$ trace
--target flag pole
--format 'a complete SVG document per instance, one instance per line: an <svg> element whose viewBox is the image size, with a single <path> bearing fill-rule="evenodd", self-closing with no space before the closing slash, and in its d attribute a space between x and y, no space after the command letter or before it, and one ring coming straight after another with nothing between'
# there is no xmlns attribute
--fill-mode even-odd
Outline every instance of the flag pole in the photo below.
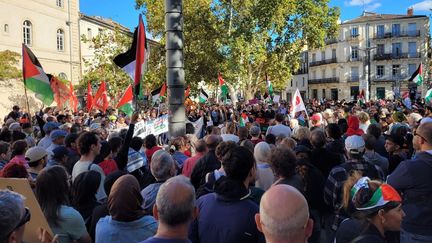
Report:
<svg viewBox="0 0 432 243"><path fill-rule="evenodd" d="M24 51L25 45L26 44L22 43L22 65L23 75L23 79L25 95L26 100L27 112L29 115L30 123L32 122L31 117L29 102L27 92L25 77L25 70L26 70L24 66Z"/></svg>

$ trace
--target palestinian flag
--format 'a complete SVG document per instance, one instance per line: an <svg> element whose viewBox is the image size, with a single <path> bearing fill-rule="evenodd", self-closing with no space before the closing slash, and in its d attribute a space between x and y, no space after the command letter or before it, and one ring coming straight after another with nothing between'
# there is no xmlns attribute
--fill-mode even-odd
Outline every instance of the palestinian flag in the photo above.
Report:
<svg viewBox="0 0 432 243"><path fill-rule="evenodd" d="M417 70L414 72L409 80L409 81L413 81L415 83L419 86L422 85L423 80L422 73L422 64L420 64Z"/></svg>
<svg viewBox="0 0 432 243"><path fill-rule="evenodd" d="M127 115L130 117L132 116L134 110L132 105L133 97L132 85L129 85L129 86L123 95L118 104L116 108L122 111Z"/></svg>
<svg viewBox="0 0 432 243"><path fill-rule="evenodd" d="M425 99L426 103L430 103L432 100L432 89L430 89L426 92Z"/></svg>
<svg viewBox="0 0 432 243"><path fill-rule="evenodd" d="M24 43L22 46L23 66L22 71L23 69L23 75L24 83L25 87L32 91L36 93L38 98L42 100L43 103L47 105L51 105L54 100L54 94L51 87L49 77L45 73L39 61L27 46Z"/></svg>
<svg viewBox="0 0 432 243"><path fill-rule="evenodd" d="M88 82L87 91L87 105L86 107L89 113L92 108L93 104L93 100L92 89L90 82Z"/></svg>
<svg viewBox="0 0 432 243"><path fill-rule="evenodd" d="M165 82L162 86L155 90L154 90L151 92L152 98L153 103L155 103L163 97L165 96L167 87L166 88L166 84Z"/></svg>
<svg viewBox="0 0 432 243"><path fill-rule="evenodd" d="M271 97L273 96L273 87L270 80L269 81L266 74L266 78L267 90L268 92Z"/></svg>
<svg viewBox="0 0 432 243"><path fill-rule="evenodd" d="M142 20L142 16L140 13L139 18L139 25L135 30L132 44L129 50L124 53L118 55L113 59L114 63L126 72L134 81L134 90L135 95L139 95L141 92L140 84L145 70L144 66L145 64L147 45L145 30L145 27Z"/></svg>
<svg viewBox="0 0 432 243"><path fill-rule="evenodd" d="M226 99L228 95L228 88L226 84L225 85L225 81L222 77L220 73L219 73L218 77L219 83L219 85L221 89L221 97L222 99Z"/></svg>
<svg viewBox="0 0 432 243"><path fill-rule="evenodd" d="M248 115L247 117L246 113L242 113L240 118L239 125L241 127L247 126L246 125L246 124L248 120Z"/></svg>
<svg viewBox="0 0 432 243"><path fill-rule="evenodd" d="M202 88L200 89L199 102L201 103L205 103L208 99L208 95Z"/></svg>

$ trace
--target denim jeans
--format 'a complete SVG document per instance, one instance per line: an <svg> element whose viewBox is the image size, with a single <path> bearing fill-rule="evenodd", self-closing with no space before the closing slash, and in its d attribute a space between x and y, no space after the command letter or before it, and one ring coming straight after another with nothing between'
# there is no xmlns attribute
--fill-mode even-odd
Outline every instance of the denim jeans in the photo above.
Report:
<svg viewBox="0 0 432 243"><path fill-rule="evenodd" d="M403 243L417 243L432 242L432 235L420 235L407 232L402 229L400 233L400 242Z"/></svg>

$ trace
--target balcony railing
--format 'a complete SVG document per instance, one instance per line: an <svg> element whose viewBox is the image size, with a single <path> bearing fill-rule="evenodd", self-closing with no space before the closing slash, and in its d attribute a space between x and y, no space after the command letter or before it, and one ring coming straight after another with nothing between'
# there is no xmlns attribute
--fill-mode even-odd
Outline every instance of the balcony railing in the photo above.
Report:
<svg viewBox="0 0 432 243"><path fill-rule="evenodd" d="M347 62L362 62L364 59L364 57L360 57L354 58L350 56L347 58Z"/></svg>
<svg viewBox="0 0 432 243"><path fill-rule="evenodd" d="M339 41L335 38L330 38L332 39L327 39L325 40L325 44L328 45L333 44L338 42Z"/></svg>
<svg viewBox="0 0 432 243"><path fill-rule="evenodd" d="M305 69L300 69L293 73L293 75L297 75L306 74L308 73L308 69L307 68Z"/></svg>
<svg viewBox="0 0 432 243"><path fill-rule="evenodd" d="M385 82L402 81L406 80L411 76L407 75L398 74L396 75L392 75L378 76L374 76L372 77L372 81L377 82Z"/></svg>
<svg viewBox="0 0 432 243"><path fill-rule="evenodd" d="M331 78L326 78L316 79L312 79L308 80L308 84L313 84L330 83L339 83L339 78L337 77L333 77Z"/></svg>
<svg viewBox="0 0 432 243"><path fill-rule="evenodd" d="M415 30L411 31L404 31L394 32L376 33L374 35L374 39L384 39L389 38L408 37L416 37L420 36L420 30Z"/></svg>
<svg viewBox="0 0 432 243"><path fill-rule="evenodd" d="M310 67L322 65L334 63L337 63L337 58L330 58L332 59L327 59L319 61L311 62L309 64Z"/></svg>
<svg viewBox="0 0 432 243"><path fill-rule="evenodd" d="M347 40L359 40L360 39L360 35L358 34L350 34L347 36Z"/></svg>
<svg viewBox="0 0 432 243"><path fill-rule="evenodd" d="M388 60L397 59L414 58L418 58L421 56L419 52L415 52L413 53L383 53L375 54L374 56L374 60L378 61L381 60Z"/></svg>
<svg viewBox="0 0 432 243"><path fill-rule="evenodd" d="M347 82L359 82L360 78L360 76L351 76L347 78Z"/></svg>

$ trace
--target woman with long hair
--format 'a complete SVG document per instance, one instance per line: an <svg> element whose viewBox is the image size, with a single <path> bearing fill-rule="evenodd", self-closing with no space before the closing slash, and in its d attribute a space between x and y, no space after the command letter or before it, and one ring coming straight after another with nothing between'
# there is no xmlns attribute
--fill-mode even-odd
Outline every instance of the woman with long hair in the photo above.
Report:
<svg viewBox="0 0 432 243"><path fill-rule="evenodd" d="M69 185L67 173L63 167L59 166L52 166L41 171L36 180L36 197L47 220L54 234L59 236L59 243L67 243L76 241L82 243L92 242L90 237L86 229L84 221L80 213L73 208L68 206L69 202Z"/></svg>
<svg viewBox="0 0 432 243"><path fill-rule="evenodd" d="M380 181L372 180L367 177L361 177L360 172L354 171L345 183L343 190L343 205L345 210L351 214L352 217L342 222L336 234L335 243L346 242L398 242L398 237L393 232L400 231L402 220L405 214L401 207L402 199L396 190L389 185Z"/></svg>
<svg viewBox="0 0 432 243"><path fill-rule="evenodd" d="M84 172L78 175L75 179L72 186L72 204L75 209L80 213L84 220L86 225L87 230L89 231L93 209L100 204L97 202L96 195L101 180L101 176L98 172L89 170L91 171Z"/></svg>

